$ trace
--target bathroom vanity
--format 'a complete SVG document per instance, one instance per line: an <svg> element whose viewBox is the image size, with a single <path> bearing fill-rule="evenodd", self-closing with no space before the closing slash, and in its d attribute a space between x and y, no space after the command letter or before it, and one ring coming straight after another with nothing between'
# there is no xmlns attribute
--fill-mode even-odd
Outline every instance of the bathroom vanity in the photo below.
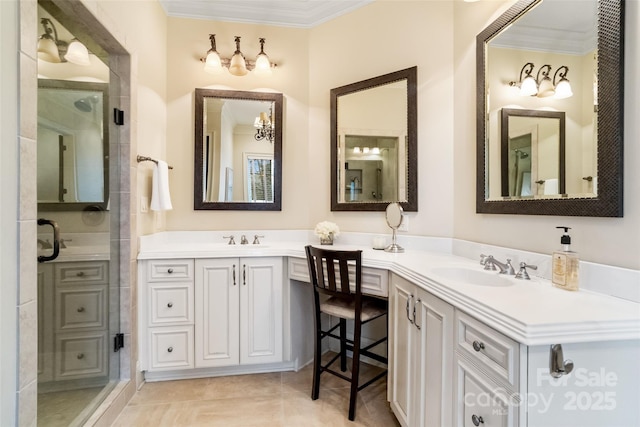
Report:
<svg viewBox="0 0 640 427"><path fill-rule="evenodd" d="M640 419L638 404L640 377L640 304L588 291L568 292L552 287L547 280L534 277L530 282L483 271L477 261L425 246L424 250L409 248L403 255L371 250L356 240L334 248L363 248L363 291L389 300L389 356L388 401L402 426L456 425L461 426L639 425ZM311 293L303 250L311 235L263 245L225 245L215 232L167 232L140 238L139 269L139 320L140 362L147 381L298 369L312 359Z"/></svg>

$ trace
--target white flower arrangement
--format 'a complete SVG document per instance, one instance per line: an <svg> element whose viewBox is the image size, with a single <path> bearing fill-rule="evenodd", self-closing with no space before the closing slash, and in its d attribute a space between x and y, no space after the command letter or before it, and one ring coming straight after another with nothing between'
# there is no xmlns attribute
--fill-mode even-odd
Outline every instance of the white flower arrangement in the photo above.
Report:
<svg viewBox="0 0 640 427"><path fill-rule="evenodd" d="M314 232L316 236L320 237L322 239L327 239L339 236L340 232L339 227L335 223L328 221L324 221L316 224Z"/></svg>

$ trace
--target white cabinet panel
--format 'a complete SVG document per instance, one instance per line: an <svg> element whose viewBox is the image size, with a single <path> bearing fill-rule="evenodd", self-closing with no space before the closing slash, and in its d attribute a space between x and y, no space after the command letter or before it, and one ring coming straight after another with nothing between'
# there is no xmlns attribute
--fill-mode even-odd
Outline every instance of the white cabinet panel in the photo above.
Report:
<svg viewBox="0 0 640 427"><path fill-rule="evenodd" d="M160 326L170 324L186 323L188 324L193 323L194 318L193 301L193 283L171 283L169 284L150 284L149 288L150 298L149 322L150 326Z"/></svg>
<svg viewBox="0 0 640 427"><path fill-rule="evenodd" d="M194 368L193 355L193 346L194 342L192 326L183 326L181 327L168 327L151 329L149 337L150 343L151 355L150 370L156 370L177 369Z"/></svg>

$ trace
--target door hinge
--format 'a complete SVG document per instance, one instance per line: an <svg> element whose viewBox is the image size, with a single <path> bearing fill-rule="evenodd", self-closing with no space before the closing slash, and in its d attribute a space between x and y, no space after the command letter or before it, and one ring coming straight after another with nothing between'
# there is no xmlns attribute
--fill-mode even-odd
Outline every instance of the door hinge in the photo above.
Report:
<svg viewBox="0 0 640 427"><path fill-rule="evenodd" d="M114 108L114 123L117 125L124 125L124 111L117 108Z"/></svg>
<svg viewBox="0 0 640 427"><path fill-rule="evenodd" d="M117 333L114 338L114 352L118 352L121 348L124 348L124 334L122 333Z"/></svg>

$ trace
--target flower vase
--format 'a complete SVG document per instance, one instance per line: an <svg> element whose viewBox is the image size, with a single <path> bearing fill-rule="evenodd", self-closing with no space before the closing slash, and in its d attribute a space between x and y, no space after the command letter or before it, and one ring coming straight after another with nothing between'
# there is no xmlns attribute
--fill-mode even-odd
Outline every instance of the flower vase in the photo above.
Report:
<svg viewBox="0 0 640 427"><path fill-rule="evenodd" d="M323 245L333 245L333 233L328 234L330 235L324 236L320 236L320 244Z"/></svg>

